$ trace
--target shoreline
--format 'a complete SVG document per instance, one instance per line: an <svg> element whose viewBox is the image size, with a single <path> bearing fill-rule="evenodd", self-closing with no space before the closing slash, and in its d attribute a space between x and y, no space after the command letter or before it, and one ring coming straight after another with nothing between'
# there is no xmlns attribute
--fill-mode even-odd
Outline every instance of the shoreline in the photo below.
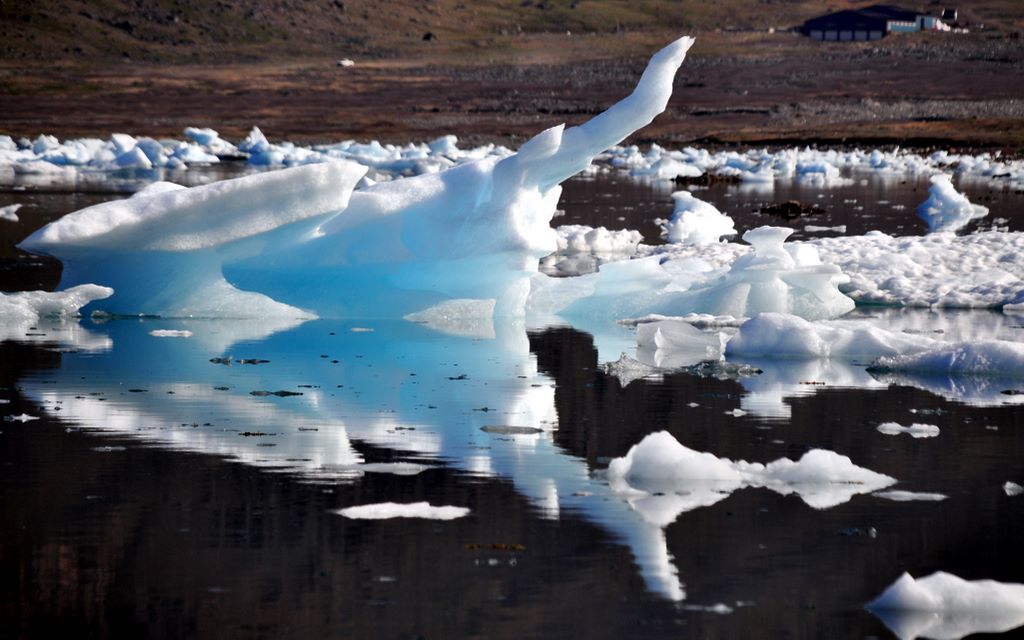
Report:
<svg viewBox="0 0 1024 640"><path fill-rule="evenodd" d="M33 138L41 134L69 137L107 137L114 132L178 138L186 126L211 127L227 139L241 139L256 125L272 140L307 144L352 139L404 144L454 133L465 146L491 142L514 147L550 126L580 124L630 93L658 39L646 33L640 38L534 36L517 40L508 48L468 57L465 51L439 49L431 56L358 60L348 68L325 56L201 64L62 60L55 63L0 61L0 134ZM1016 155L1024 151L1024 99L1015 88L1024 85L1024 50L1016 39L989 34L940 35L920 34L870 43L822 44L792 33L764 34L704 33L681 68L666 113L626 141L677 145L852 144L997 150Z"/></svg>

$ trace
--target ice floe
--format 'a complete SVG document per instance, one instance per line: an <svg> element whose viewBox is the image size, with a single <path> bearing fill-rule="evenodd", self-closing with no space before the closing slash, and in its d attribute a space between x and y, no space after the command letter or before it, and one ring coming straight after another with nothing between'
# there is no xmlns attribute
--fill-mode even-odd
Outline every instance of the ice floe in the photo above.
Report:
<svg viewBox="0 0 1024 640"><path fill-rule="evenodd" d="M162 338L169 337L175 337L188 338L193 336L193 333L189 330L156 329L149 332L149 335Z"/></svg>
<svg viewBox="0 0 1024 640"><path fill-rule="evenodd" d="M108 287L85 284L58 292L32 291L28 292L0 293L0 315L7 323L30 323L42 318L64 318L77 316L80 309L92 301L108 298L114 291Z"/></svg>
<svg viewBox="0 0 1024 640"><path fill-rule="evenodd" d="M940 493L922 492L915 492L900 490L892 490L886 491L876 492L871 495L898 502L923 501L933 502L945 500L948 496Z"/></svg>
<svg viewBox="0 0 1024 640"><path fill-rule="evenodd" d="M906 640L921 637L947 639L961 638L976 633L1001 633L1024 625L1024 585L986 580L969 581L952 574L940 571L917 579L905 573L865 607L877 616L901 639Z"/></svg>
<svg viewBox="0 0 1024 640"><path fill-rule="evenodd" d="M39 419L39 416L34 416L24 413L17 415L5 415L3 420L10 422L18 422L25 423Z"/></svg>
<svg viewBox="0 0 1024 640"><path fill-rule="evenodd" d="M409 503L399 503L388 502L355 506L341 509L334 512L351 519L364 519L377 520L399 518L412 518L436 520L454 520L468 515L470 511L468 508L453 506L434 506L427 502Z"/></svg>
<svg viewBox="0 0 1024 640"><path fill-rule="evenodd" d="M914 423L908 426L903 426L894 422L886 422L879 425L875 430L886 435L895 435L906 434L916 439L936 437L940 434L940 430L938 426L929 424Z"/></svg>
<svg viewBox="0 0 1024 640"><path fill-rule="evenodd" d="M679 191L672 194L674 209L672 219L655 221L662 226L662 234L670 243L704 245L719 242L722 236L735 235L737 232L732 219L710 204L693 196L690 191Z"/></svg>
<svg viewBox="0 0 1024 640"><path fill-rule="evenodd" d="M785 495L796 493L807 505L817 509L829 508L848 501L855 495L874 492L894 484L896 479L855 465L848 457L824 449L812 449L795 462L785 457L766 464L734 461L691 449L680 443L668 432L658 432L647 436L623 457L612 460L607 473L613 488L622 493L640 496L631 503L654 523L672 522L679 513L720 501L736 490L746 487L764 487Z"/></svg>
<svg viewBox="0 0 1024 640"><path fill-rule="evenodd" d="M12 222L15 223L19 222L19 217L16 212L20 208L24 205L20 204L13 204L1 207L0 208L0 221Z"/></svg>

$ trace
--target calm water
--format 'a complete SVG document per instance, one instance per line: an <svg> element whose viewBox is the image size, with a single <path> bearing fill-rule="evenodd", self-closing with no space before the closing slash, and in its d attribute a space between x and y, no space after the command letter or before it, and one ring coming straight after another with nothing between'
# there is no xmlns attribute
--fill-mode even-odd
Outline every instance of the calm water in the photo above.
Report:
<svg viewBox="0 0 1024 640"><path fill-rule="evenodd" d="M0 414L40 416L35 422L0 422L0 623L7 637L506 637L891 638L884 624L861 607L904 571L919 575L942 569L969 578L1024 582L1024 497L1007 497L1001 486L1008 480L1024 483L1024 412L1018 403L1024 381L927 378L876 379L857 366L817 362L757 362L762 373L743 377L680 372L623 385L599 367L633 344L628 329L613 326L591 334L565 327L477 324L454 336L406 322L317 321L291 326L212 321L84 320L80 325L4 327L0 364ZM862 494L829 509L813 509L796 496L747 487L710 506L654 512L611 491L602 474L609 460L660 429L700 452L765 462L820 446L848 456L858 465L898 478L897 489L946 494L942 502L899 502ZM568 183L559 222L640 228L651 241L657 234L645 221L670 215L670 189L609 178ZM833 201L822 224L922 232L912 209L923 197L920 185L897 185L884 194L860 184L850 189L771 194L763 200ZM32 189L0 195L0 205L25 201L20 224L0 223L6 290L56 284L58 269L15 253L13 244L43 222L111 195ZM1017 338L1021 319L989 312L882 311L859 311L903 330ZM469 516L456 520L350 520L334 512L345 507L391 501L469 507ZM746 212L761 196L724 188L715 204L735 216L740 229L776 221ZM920 440L879 434L875 427L886 421L935 424L941 435ZM156 329L190 330L191 338L156 338ZM878 226L861 221L856 205L878 216ZM1012 194L989 194L1009 208Z"/></svg>

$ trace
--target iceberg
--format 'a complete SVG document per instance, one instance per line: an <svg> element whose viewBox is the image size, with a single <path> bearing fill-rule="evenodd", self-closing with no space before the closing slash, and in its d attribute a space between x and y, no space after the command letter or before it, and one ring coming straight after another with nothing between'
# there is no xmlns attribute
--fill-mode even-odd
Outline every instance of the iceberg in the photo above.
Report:
<svg viewBox="0 0 1024 640"><path fill-rule="evenodd" d="M442 171L355 189L367 167L340 160L300 166L186 189L165 185L151 187L124 201L104 203L71 214L40 229L19 245L24 250L59 258L64 264L61 289L87 282L113 287L116 292L101 308L114 314L207 317L300 316L401 318L455 300L493 301L495 316L522 317L539 260L557 249L556 233L550 228L563 181L586 168L595 156L653 120L667 106L675 74L694 40L684 36L653 56L632 94L582 125L566 129L563 124L542 132L511 155L487 157ZM256 127L238 148L273 165L279 159ZM135 140L121 140L126 163L141 164L145 156Z"/></svg>

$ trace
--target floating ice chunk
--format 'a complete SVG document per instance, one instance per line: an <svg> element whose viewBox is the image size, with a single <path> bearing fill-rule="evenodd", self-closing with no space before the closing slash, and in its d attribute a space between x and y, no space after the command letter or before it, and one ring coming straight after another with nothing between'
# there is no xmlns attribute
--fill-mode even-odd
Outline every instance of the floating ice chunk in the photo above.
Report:
<svg viewBox="0 0 1024 640"><path fill-rule="evenodd" d="M0 220L16 223L20 221L16 211L24 205L17 203L1 207L0 208Z"/></svg>
<svg viewBox="0 0 1024 640"><path fill-rule="evenodd" d="M1015 496L1020 495L1024 492L1024 486L1010 481L1007 481L1003 486L1004 491L1006 495L1011 497Z"/></svg>
<svg viewBox="0 0 1024 640"><path fill-rule="evenodd" d="M681 605L681 610L694 611L699 611L719 614L720 615L725 615L733 613L734 609L724 603L718 603L713 605Z"/></svg>
<svg viewBox="0 0 1024 640"><path fill-rule="evenodd" d="M334 512L352 519L372 519L415 518L439 520L452 520L466 516L471 511L467 508L452 506L433 506L426 502L404 504L388 502L384 503L363 505L345 508Z"/></svg>
<svg viewBox="0 0 1024 640"><path fill-rule="evenodd" d="M999 377L1024 375L1024 344L1002 340L979 340L946 344L914 354L887 356L878 358L871 366L871 371L886 372L924 372Z"/></svg>
<svg viewBox="0 0 1024 640"><path fill-rule="evenodd" d="M803 230L808 233L820 233L827 232L846 233L847 229L847 225L826 226L812 225L806 225Z"/></svg>
<svg viewBox="0 0 1024 640"><path fill-rule="evenodd" d="M558 235L558 253L566 255L583 253L596 254L619 254L632 255L643 238L639 231L626 229L622 230L609 230L604 227L595 228L584 225L564 225L555 229Z"/></svg>
<svg viewBox="0 0 1024 640"><path fill-rule="evenodd" d="M999 633L1021 626L1024 622L1024 585L986 580L968 581L949 573L938 572L916 580L906 572L866 607L883 621L896 635L905 640L920 637L951 639L978 633Z"/></svg>
<svg viewBox="0 0 1024 640"><path fill-rule="evenodd" d="M647 436L623 457L612 460L607 473L613 489L623 493L638 492L650 494L683 495L686 501L675 506L688 506L687 510L719 501L733 491L745 487L765 487L782 494L796 493L810 506L817 509L829 508L850 500L854 495L874 492L896 483L895 479L855 465L849 458L828 450L812 449L797 461L784 458L765 464L734 461L690 449L681 444L668 432L658 432Z"/></svg>
<svg viewBox="0 0 1024 640"><path fill-rule="evenodd" d="M184 135L188 138L203 146L209 146L220 140L219 134L215 129L207 128L188 127L184 129Z"/></svg>
<svg viewBox="0 0 1024 640"><path fill-rule="evenodd" d="M737 258L724 278L708 287L694 289L687 293L694 298L692 311L739 317L748 317L765 312L791 313L812 320L837 317L855 308L853 300L842 294L837 287L848 280L837 267L821 263L815 250L808 245L802 245L800 249L789 250L783 242L794 230L780 227L760 227L744 233L743 238L753 246L754 252Z"/></svg>
<svg viewBox="0 0 1024 640"><path fill-rule="evenodd" d="M745 322L726 345L726 356L762 357L872 359L882 356L893 356L920 352L934 348L941 343L929 337L887 331L878 327L848 327L839 323L831 324L819 322L812 323L797 316L764 312Z"/></svg>
<svg viewBox="0 0 1024 640"><path fill-rule="evenodd" d="M795 462L787 458L782 458L763 466L741 462L753 486L764 486L784 495L795 492L809 506L816 509L826 509L849 501L855 495L877 491L897 482L894 478L857 466L847 457L831 451L820 449L811 449Z"/></svg>
<svg viewBox="0 0 1024 640"><path fill-rule="evenodd" d="M635 326L645 323L668 320L686 323L698 328L714 328L737 327L741 326L745 320L738 319L732 316L716 316L708 314L688 314L680 316L667 316L659 314L649 314L649 315L637 318L627 318L616 321L626 326Z"/></svg>
<svg viewBox="0 0 1024 640"><path fill-rule="evenodd" d="M408 321L423 324L435 330L446 334L485 339L495 338L495 332L492 319L495 305L495 299L453 299L435 305L427 309L406 315L404 319Z"/></svg>
<svg viewBox="0 0 1024 640"><path fill-rule="evenodd" d="M193 336L193 332L188 330L177 330L159 329L150 331L149 335L156 337L175 337L188 338Z"/></svg>
<svg viewBox="0 0 1024 640"><path fill-rule="evenodd" d="M886 435L893 435L908 434L916 439L936 437L940 434L940 430L938 426L934 425L915 423L909 426L902 426L894 422L888 422L880 424L877 428L877 431Z"/></svg>
<svg viewBox="0 0 1024 640"><path fill-rule="evenodd" d="M423 472L432 467L427 465L405 462L393 462L391 463L366 463L360 464L358 468L363 472L389 474L401 476L413 476Z"/></svg>
<svg viewBox="0 0 1024 640"><path fill-rule="evenodd" d="M677 177L692 178L700 177L704 173L701 169L695 166L674 159L670 157L661 157L646 167L635 167L630 171L630 175L635 176L645 176L660 179L672 180Z"/></svg>
<svg viewBox="0 0 1024 640"><path fill-rule="evenodd" d="M143 150L136 146L125 152L117 156L114 162L118 168L127 169L149 169L153 168L153 163L147 156Z"/></svg>
<svg viewBox="0 0 1024 640"><path fill-rule="evenodd" d="M843 178L838 167L835 166L825 159L820 159L813 160L807 160L796 163L795 170L798 181L826 187L850 184L852 180Z"/></svg>
<svg viewBox="0 0 1024 640"><path fill-rule="evenodd" d="M742 482L743 477L730 460L719 458L709 453L692 450L679 443L669 432L663 431L647 435L638 445L634 445L624 457L614 459L609 463L608 474L610 478L628 480L633 487L651 492L673 486L683 480L703 480L720 481L737 484Z"/></svg>
<svg viewBox="0 0 1024 640"><path fill-rule="evenodd" d="M39 417L23 413L18 415L8 415L4 416L4 420L10 422L17 422L26 423L30 421L38 420Z"/></svg>
<svg viewBox="0 0 1024 640"><path fill-rule="evenodd" d="M270 234L278 244L287 244L311 232L318 221L345 208L352 189L366 168L351 163L331 162L248 176L187 189L159 182L125 200L104 203L75 212L37 231L19 245L28 250L61 258L65 263L61 286L73 285L95 276L102 282L112 285L117 293L103 305L107 311L129 315L141 313L169 316L244 317L273 316L312 317L308 314L259 294L240 291L225 281L220 267L226 256L238 257L262 250Z"/></svg>
<svg viewBox="0 0 1024 640"><path fill-rule="evenodd" d="M215 155L206 151L198 145L183 143L179 143L171 150L171 154L167 161L177 160L187 165L196 164L211 164L219 162L219 158Z"/></svg>
<svg viewBox="0 0 1024 640"><path fill-rule="evenodd" d="M37 155L41 155L47 151L56 148L60 146L60 142L56 137L49 135L41 135L32 143L31 150Z"/></svg>
<svg viewBox="0 0 1024 640"><path fill-rule="evenodd" d="M205 128L188 127L184 131L185 137L193 141L215 157L219 155L233 156L239 154L239 149L232 144L220 138L219 133L213 129Z"/></svg>
<svg viewBox="0 0 1024 640"><path fill-rule="evenodd" d="M432 154L456 156L459 152L458 145L458 138L454 135L444 135L426 144Z"/></svg>
<svg viewBox="0 0 1024 640"><path fill-rule="evenodd" d="M601 364L601 370L606 374L616 377L622 387L626 387L632 382L636 380L661 375L661 370L657 367L646 364L636 359L630 357L626 354L622 353L617 361Z"/></svg>
<svg viewBox="0 0 1024 640"><path fill-rule="evenodd" d="M918 214L928 225L930 233L943 232L954 232L960 230L973 220L988 216L988 208L970 203L966 196L956 191L951 182L951 177L943 173L931 177L931 185L929 189L929 198L918 207Z"/></svg>
<svg viewBox="0 0 1024 640"><path fill-rule="evenodd" d="M689 323L671 320L637 324L638 359L659 368L675 368L692 365L705 361L713 361L722 359L726 338L724 334L716 332L704 332Z"/></svg>
<svg viewBox="0 0 1024 640"><path fill-rule="evenodd" d="M107 287L85 284L60 292L48 292L42 291L20 292L5 294L0 292L0 316L7 327L31 323L41 318L62 318L76 316L82 307L93 301L108 298L113 294L113 290Z"/></svg>
<svg viewBox="0 0 1024 640"><path fill-rule="evenodd" d="M712 205L695 197L688 191L679 191L672 194L675 206L671 221L658 221L662 228L662 235L671 243L701 245L716 243L720 241L721 236L737 234L733 220Z"/></svg>
<svg viewBox="0 0 1024 640"><path fill-rule="evenodd" d="M895 490L884 491L873 493L872 495L897 502L920 501L941 501L947 499L947 495L939 493L915 492Z"/></svg>
<svg viewBox="0 0 1024 640"><path fill-rule="evenodd" d="M261 130L256 126L254 126L244 140L238 145L238 149L243 152L253 154L257 154L264 153L270 150L270 144Z"/></svg>

